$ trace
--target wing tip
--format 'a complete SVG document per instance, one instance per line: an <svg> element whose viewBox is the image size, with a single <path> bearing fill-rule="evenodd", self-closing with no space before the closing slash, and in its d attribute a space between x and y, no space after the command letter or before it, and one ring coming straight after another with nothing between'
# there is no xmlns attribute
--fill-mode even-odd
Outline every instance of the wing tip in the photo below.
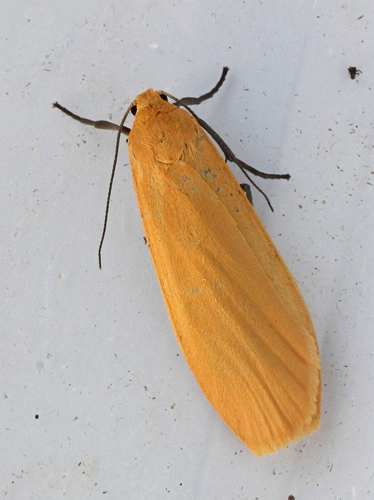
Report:
<svg viewBox="0 0 374 500"><path fill-rule="evenodd" d="M313 407L309 418L300 426L294 429L294 432L288 434L280 435L278 439L273 439L268 441L255 444L246 442L245 438L238 436L254 455L261 457L277 453L278 451L283 450L293 443L299 441L308 437L319 429L321 420L321 376L319 379L319 384L317 388Z"/></svg>

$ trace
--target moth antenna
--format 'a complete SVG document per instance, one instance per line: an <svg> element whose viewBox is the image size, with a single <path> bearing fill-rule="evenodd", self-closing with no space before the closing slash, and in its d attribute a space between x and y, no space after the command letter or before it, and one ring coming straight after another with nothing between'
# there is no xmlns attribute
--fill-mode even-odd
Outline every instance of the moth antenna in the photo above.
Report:
<svg viewBox="0 0 374 500"><path fill-rule="evenodd" d="M124 123L133 105L132 102L127 109L124 115L118 128L114 160L112 168L110 180L107 197L105 213L104 223L100 242L98 252L99 268L102 269L102 263L101 252L106 233L109 211L110 200L112 191L113 184L118 158L120 141L123 129Z"/></svg>
<svg viewBox="0 0 374 500"><path fill-rule="evenodd" d="M217 93L220 88L224 82L229 69L228 67L223 67L222 73L220 79L216 85L212 90L205 94L201 96L196 98L194 97L185 97L181 99L180 99L178 104L176 104L178 107L182 105L193 105L197 105L204 101L213 97L215 93Z"/></svg>

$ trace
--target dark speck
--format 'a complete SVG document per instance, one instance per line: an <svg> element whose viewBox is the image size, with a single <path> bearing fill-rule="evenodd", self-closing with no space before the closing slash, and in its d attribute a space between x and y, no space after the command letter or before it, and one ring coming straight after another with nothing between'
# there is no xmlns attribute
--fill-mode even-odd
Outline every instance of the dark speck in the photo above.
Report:
<svg viewBox="0 0 374 500"><path fill-rule="evenodd" d="M353 80L360 74L362 74L362 71L360 69L351 66L351 67L348 68L348 71L352 80Z"/></svg>

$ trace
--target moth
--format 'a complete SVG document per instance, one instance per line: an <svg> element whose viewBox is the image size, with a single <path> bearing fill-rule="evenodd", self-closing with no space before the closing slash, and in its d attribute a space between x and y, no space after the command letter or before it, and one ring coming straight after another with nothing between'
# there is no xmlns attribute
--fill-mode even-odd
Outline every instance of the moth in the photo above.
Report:
<svg viewBox="0 0 374 500"><path fill-rule="evenodd" d="M246 175L250 172L267 178L288 177L261 173L237 158L216 132L189 108L212 97L225 80L228 68L224 68L221 78L213 90L200 97L178 99L165 92L150 89L137 96L128 109L119 126L107 121L95 121L80 117L55 102L55 107L82 123L104 129L117 130L116 165L120 135L126 135L134 185L145 234L171 323L181 350L203 393L227 425L256 456L273 453L317 430L320 424L321 374L319 350L311 318L297 285L253 208L249 187L240 185L224 160L236 162ZM130 110L135 116L131 130L123 124ZM208 132L224 152L225 160L210 140Z"/></svg>

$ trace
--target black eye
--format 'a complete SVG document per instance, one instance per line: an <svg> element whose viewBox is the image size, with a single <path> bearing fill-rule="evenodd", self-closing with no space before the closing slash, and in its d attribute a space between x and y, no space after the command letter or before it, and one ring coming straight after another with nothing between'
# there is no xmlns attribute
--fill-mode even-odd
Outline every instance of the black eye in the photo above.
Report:
<svg viewBox="0 0 374 500"><path fill-rule="evenodd" d="M168 102L168 99L166 95L164 94L159 94L161 98L162 99L167 102Z"/></svg>
<svg viewBox="0 0 374 500"><path fill-rule="evenodd" d="M135 117L137 111L137 107L135 104L133 107L132 105L131 112Z"/></svg>

